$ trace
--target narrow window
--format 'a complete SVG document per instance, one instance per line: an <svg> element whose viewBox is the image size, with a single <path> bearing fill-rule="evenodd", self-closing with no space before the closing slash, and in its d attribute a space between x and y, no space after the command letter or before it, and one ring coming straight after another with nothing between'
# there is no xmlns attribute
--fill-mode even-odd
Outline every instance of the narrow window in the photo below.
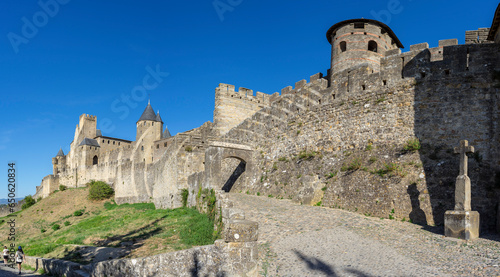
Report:
<svg viewBox="0 0 500 277"><path fill-rule="evenodd" d="M362 90L365 90L366 89L365 85L362 85Z"/></svg>
<svg viewBox="0 0 500 277"><path fill-rule="evenodd" d="M165 141L164 146L165 147L167 147L167 143Z"/></svg>
<svg viewBox="0 0 500 277"><path fill-rule="evenodd" d="M144 151L144 146L141 146L141 150Z"/></svg>
<svg viewBox="0 0 500 277"><path fill-rule="evenodd" d="M446 75L449 75L450 74L450 70L448 69L447 69L444 71Z"/></svg>
<svg viewBox="0 0 500 277"><path fill-rule="evenodd" d="M335 99L335 94L332 94L332 98Z"/></svg>
<svg viewBox="0 0 500 277"><path fill-rule="evenodd" d="M109 145L110 141L110 140L108 140L107 142Z"/></svg>
<svg viewBox="0 0 500 277"><path fill-rule="evenodd" d="M156 148L159 149L159 145L158 143Z"/></svg>
<svg viewBox="0 0 500 277"><path fill-rule="evenodd" d="M426 74L425 72L421 72L421 74L420 72L421 78L425 78Z"/></svg>
<svg viewBox="0 0 500 277"><path fill-rule="evenodd" d="M383 80L383 85L386 86L387 84L387 80Z"/></svg>
<svg viewBox="0 0 500 277"><path fill-rule="evenodd" d="M467 55L466 68L467 72L469 69L470 55L470 51L468 47L467 49Z"/></svg>
<svg viewBox="0 0 500 277"><path fill-rule="evenodd" d="M362 22L357 22L359 23L354 23L354 28L357 29L364 29L364 23Z"/></svg>
<svg viewBox="0 0 500 277"><path fill-rule="evenodd" d="M346 50L346 43L347 42L343 41L339 43L340 48L341 52L345 52Z"/></svg>
<svg viewBox="0 0 500 277"><path fill-rule="evenodd" d="M115 145L115 141L113 141L113 145Z"/></svg>
<svg viewBox="0 0 500 277"><path fill-rule="evenodd" d="M370 42L369 40L368 46L368 50L373 52L377 52L377 43L375 41L371 40Z"/></svg>
<svg viewBox="0 0 500 277"><path fill-rule="evenodd" d="M98 163L98 158L96 154L93 158L93 165L97 165Z"/></svg>
<svg viewBox="0 0 500 277"><path fill-rule="evenodd" d="M120 146L120 142L118 142L119 147Z"/></svg>

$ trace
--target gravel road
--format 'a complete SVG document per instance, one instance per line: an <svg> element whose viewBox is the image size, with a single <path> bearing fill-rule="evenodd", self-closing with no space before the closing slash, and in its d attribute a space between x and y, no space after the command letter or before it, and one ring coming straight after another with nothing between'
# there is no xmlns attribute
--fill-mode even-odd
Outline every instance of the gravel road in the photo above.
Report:
<svg viewBox="0 0 500 277"><path fill-rule="evenodd" d="M259 269L261 276L500 276L499 260L500 252L500 237L496 235L481 238L469 243L458 239L445 238L442 233L442 227L426 227L406 222L371 217L336 209L299 205L287 200L279 200L272 198L235 193L231 193L228 198L234 202L234 207L245 210L247 219L259 222L260 265Z"/></svg>

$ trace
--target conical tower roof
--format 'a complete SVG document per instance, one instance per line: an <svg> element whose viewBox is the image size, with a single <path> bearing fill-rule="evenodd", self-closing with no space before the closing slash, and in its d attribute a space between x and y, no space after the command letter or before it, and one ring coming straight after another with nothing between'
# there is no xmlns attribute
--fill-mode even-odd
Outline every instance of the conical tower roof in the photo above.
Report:
<svg viewBox="0 0 500 277"><path fill-rule="evenodd" d="M168 129L168 127L165 127L165 129L162 135L162 138L167 138L171 137L171 135Z"/></svg>
<svg viewBox="0 0 500 277"><path fill-rule="evenodd" d="M142 121L146 120L153 121L157 121L156 119L157 117L152 107L148 100L148 104L143 113L139 119L138 121Z"/></svg>
<svg viewBox="0 0 500 277"><path fill-rule="evenodd" d="M163 122L160 115L159 111L158 110L156 117L156 121L163 123Z"/></svg>
<svg viewBox="0 0 500 277"><path fill-rule="evenodd" d="M59 156L65 156L64 152L63 151L61 147L56 156L56 157Z"/></svg>

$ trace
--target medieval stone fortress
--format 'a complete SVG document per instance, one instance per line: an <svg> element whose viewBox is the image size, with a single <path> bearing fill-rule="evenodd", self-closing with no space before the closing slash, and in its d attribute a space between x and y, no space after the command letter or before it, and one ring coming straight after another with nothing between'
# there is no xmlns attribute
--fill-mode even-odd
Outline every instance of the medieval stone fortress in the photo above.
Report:
<svg viewBox="0 0 500 277"><path fill-rule="evenodd" d="M69 187L82 187L91 180L104 181L114 186L116 203L154 202L156 208L174 208L182 206L180 190L188 188L190 205L194 205L197 192L205 188L288 199L300 204L339 208L371 216L400 219L433 226L444 224L446 210L457 210L456 200L461 203L459 210L477 211L482 219L472 222L483 230L494 230L500 222L499 204L500 194L500 11L497 7L491 27L465 32L466 42L460 46L457 39L440 40L438 46L430 49L427 42L409 46L409 51L402 52L403 44L389 26L381 22L369 19L351 19L334 24L326 33L326 39L331 45L331 66L325 75L319 73L271 95L222 83L215 90L214 120L192 130L171 136L162 119L149 102L136 124L136 141L108 137L95 127L99 115L80 115L69 153L60 152L52 159L53 174L46 176L37 188L35 198L48 196L62 185ZM455 198L457 175L470 178L469 189L463 180L462 198ZM462 160L454 154L454 148L460 145ZM468 169L462 170L468 154ZM465 139L474 149L468 148ZM411 144L419 144L413 150ZM471 236L477 236L478 229Z"/></svg>

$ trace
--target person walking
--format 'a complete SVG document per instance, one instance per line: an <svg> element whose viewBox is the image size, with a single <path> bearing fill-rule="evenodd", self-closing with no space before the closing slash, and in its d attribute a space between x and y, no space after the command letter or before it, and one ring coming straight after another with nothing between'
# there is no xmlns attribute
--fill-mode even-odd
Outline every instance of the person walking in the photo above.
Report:
<svg viewBox="0 0 500 277"><path fill-rule="evenodd" d="M15 259L18 266L19 272L19 276L21 273L21 266L23 261L26 262L25 256L21 246L19 246L18 249L15 254Z"/></svg>
<svg viewBox="0 0 500 277"><path fill-rule="evenodd" d="M9 251L7 247L8 246L4 246L3 253L4 265L7 266L8 262L9 255Z"/></svg>

